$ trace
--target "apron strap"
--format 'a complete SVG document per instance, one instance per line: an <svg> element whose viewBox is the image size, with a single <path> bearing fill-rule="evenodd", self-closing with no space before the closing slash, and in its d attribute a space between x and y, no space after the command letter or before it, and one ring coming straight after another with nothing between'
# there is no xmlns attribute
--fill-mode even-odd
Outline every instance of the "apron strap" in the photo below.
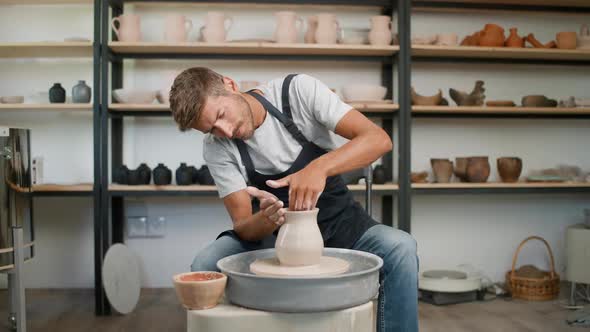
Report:
<svg viewBox="0 0 590 332"><path fill-rule="evenodd" d="M282 87L282 92L281 96L282 108L283 112L288 118L292 120L293 119L292 117L291 108L289 100L289 90L292 79L298 74L290 74L284 79Z"/></svg>

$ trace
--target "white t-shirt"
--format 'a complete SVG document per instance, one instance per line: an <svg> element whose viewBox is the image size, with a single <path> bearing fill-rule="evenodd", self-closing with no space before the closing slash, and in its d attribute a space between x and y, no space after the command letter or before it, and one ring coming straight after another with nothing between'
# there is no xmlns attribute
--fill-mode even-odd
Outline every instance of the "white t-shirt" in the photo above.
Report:
<svg viewBox="0 0 590 332"><path fill-rule="evenodd" d="M320 81L308 75L299 74L291 82L289 93L292 117L296 125L308 140L329 151L335 149L346 141L334 133L337 124L352 107L344 103L339 97ZM302 150L301 146L286 129L282 123L268 112L264 121L254 132L254 136L245 141L256 171L263 174L277 174L283 172L289 168ZM221 138L209 134L204 137L203 156L215 181L220 197L224 197L232 193L247 188L247 174L236 145L231 139ZM264 97L282 113L281 97L282 87L284 78L278 78L256 88L263 92Z"/></svg>

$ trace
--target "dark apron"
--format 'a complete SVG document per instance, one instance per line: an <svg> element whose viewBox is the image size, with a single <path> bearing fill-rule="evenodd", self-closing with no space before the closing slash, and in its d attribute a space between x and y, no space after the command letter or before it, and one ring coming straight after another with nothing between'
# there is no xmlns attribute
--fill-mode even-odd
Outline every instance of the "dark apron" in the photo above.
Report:
<svg viewBox="0 0 590 332"><path fill-rule="evenodd" d="M359 203L355 201L340 175L327 177L325 188L318 201L317 206L319 208L318 223L326 247L351 248L367 229L377 224L366 212ZM283 112L281 112L261 95L250 91L248 93L259 101L268 113L281 122L302 147L302 150L289 169L281 173L272 175L266 175L256 172L246 144L240 140L234 140L238 148L242 162L246 169L250 185L273 194L287 206L289 205L289 187L275 189L266 185L266 180L278 180L301 170L314 160L328 152L306 139L293 121L289 100L289 86L295 74L285 77L282 88L282 98ZM240 239L233 230L221 233L218 237L228 235ZM261 241L251 242L253 246ZM247 245L248 241L239 240Z"/></svg>

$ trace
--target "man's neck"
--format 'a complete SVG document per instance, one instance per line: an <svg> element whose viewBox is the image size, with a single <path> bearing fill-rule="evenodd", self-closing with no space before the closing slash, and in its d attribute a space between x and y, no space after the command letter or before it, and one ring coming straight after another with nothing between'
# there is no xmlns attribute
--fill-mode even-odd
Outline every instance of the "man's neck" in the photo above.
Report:
<svg viewBox="0 0 590 332"><path fill-rule="evenodd" d="M257 129L264 121L267 113L265 109L261 103L254 97L247 93L243 93L244 98L249 105L252 113L254 124L254 129ZM262 95L262 92L258 90L255 90L258 94Z"/></svg>

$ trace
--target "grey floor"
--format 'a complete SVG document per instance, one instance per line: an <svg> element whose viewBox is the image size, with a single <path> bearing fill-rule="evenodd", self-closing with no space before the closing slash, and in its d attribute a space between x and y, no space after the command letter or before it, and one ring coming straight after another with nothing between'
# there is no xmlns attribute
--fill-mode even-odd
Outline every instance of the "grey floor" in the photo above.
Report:
<svg viewBox="0 0 590 332"><path fill-rule="evenodd" d="M108 317L95 317L94 312L94 298L92 290L27 290L28 331L58 331L62 332L81 331L113 332L118 331L186 331L186 319L185 312L178 303L173 289L142 289L140 303L133 313L125 316L115 315ZM559 301L544 302L540 303L496 299L491 301L452 305L443 307L420 303L419 310L421 331L451 331L455 332L468 331L489 332L522 331L548 332L565 331L590 331L590 328L568 327L564 320L583 313L579 311L575 312L567 311L559 306ZM0 291L0 331L8 331L7 314L7 291ZM585 312L590 313L590 304Z"/></svg>

